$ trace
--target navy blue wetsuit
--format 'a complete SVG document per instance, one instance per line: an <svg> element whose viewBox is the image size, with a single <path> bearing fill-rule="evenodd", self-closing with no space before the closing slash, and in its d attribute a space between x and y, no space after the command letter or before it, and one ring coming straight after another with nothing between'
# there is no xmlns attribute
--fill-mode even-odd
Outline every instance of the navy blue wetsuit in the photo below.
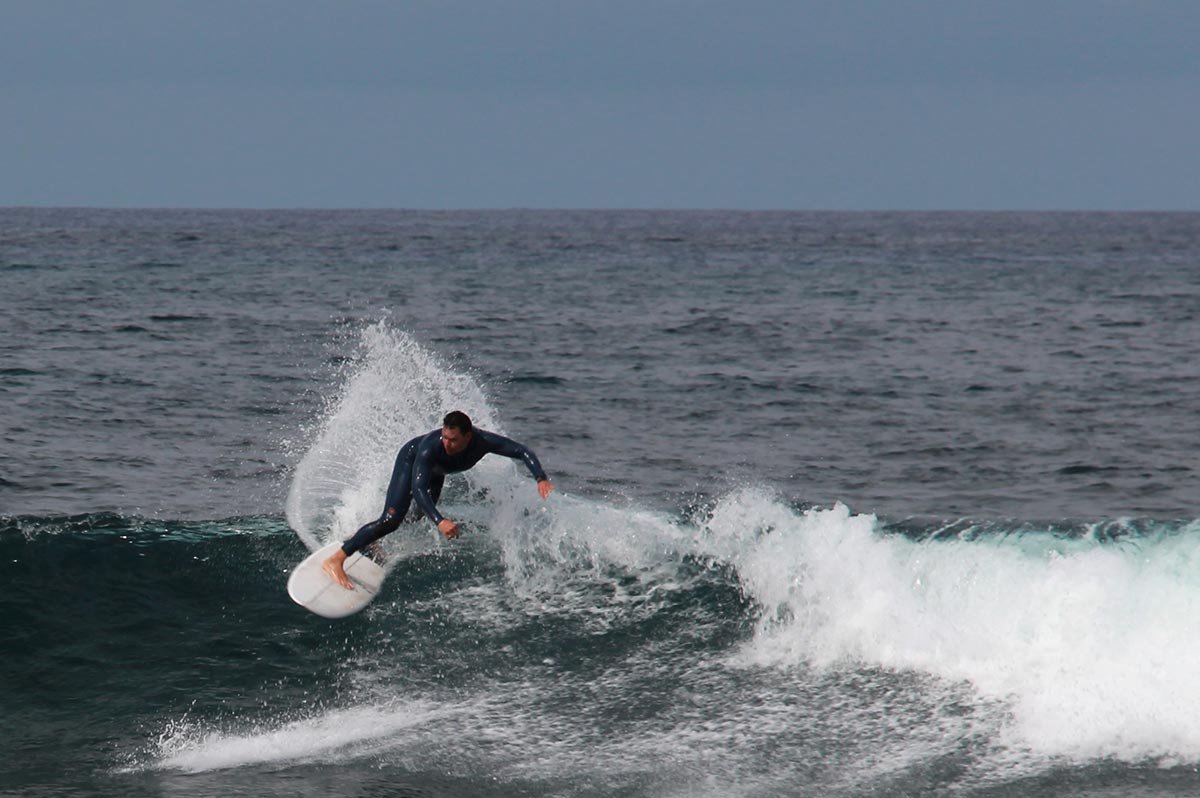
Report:
<svg viewBox="0 0 1200 798"><path fill-rule="evenodd" d="M348 556L395 530L403 520L414 497L419 509L436 525L444 518L436 508L446 474L466 471L478 463L486 454L497 454L514 459L522 459L537 481L548 479L535 454L525 446L498 434L475 428L466 447L457 454L447 455L441 441L441 428L408 441L398 453L386 497L384 513L380 518L363 526L341 548Z"/></svg>

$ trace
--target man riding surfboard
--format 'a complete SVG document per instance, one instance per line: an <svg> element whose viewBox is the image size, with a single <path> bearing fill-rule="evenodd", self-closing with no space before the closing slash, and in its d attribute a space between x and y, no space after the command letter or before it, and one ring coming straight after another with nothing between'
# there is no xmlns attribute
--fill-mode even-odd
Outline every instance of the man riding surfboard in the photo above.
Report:
<svg viewBox="0 0 1200 798"><path fill-rule="evenodd" d="M539 494L544 500L552 492L553 486L532 450L521 444L498 434L475 428L467 414L453 410L445 416L442 427L408 441L398 453L386 496L384 512L379 518L364 525L333 554L322 566L332 579L346 589L355 589L342 567L347 557L394 531L400 525L414 499L421 510L448 540L459 536L458 524L440 513L436 507L446 474L467 471L488 453L523 460L536 481Z"/></svg>

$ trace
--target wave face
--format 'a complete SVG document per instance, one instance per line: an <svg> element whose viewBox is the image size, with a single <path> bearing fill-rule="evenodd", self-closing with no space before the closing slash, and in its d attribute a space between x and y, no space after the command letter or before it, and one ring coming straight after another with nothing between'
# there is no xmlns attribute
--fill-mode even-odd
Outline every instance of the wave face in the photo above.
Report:
<svg viewBox="0 0 1200 798"><path fill-rule="evenodd" d="M1199 547L1194 523L1032 529L998 524L890 524L844 507L797 509L764 490L747 487L684 517L561 495L543 505L526 483L504 472L487 494L462 493L449 505L469 522L469 533L454 544L437 543L424 527L405 526L388 540L395 558L382 595L367 611L343 622L323 621L288 603L283 583L306 547L279 517L184 523L108 515L5 518L0 525L0 560L8 571L0 611L7 648L2 714L19 733L4 743L9 785L81 781L136 793L277 790L302 780L301 794L407 785L418 794L684 795L975 793L1102 781L1114 761L1160 774L1200 757L1192 626L1200 602ZM63 758L80 763L76 776L61 773Z"/></svg>

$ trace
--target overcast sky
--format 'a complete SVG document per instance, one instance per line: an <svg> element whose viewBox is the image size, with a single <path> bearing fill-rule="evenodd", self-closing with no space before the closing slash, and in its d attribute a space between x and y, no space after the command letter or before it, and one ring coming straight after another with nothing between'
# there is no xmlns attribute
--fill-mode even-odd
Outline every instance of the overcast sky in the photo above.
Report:
<svg viewBox="0 0 1200 798"><path fill-rule="evenodd" d="M220 207L915 209L1077 209L1200 210L1200 3L1195 0L793 0L789 2L637 0L330 1L290 0L0 0L0 205Z"/></svg>

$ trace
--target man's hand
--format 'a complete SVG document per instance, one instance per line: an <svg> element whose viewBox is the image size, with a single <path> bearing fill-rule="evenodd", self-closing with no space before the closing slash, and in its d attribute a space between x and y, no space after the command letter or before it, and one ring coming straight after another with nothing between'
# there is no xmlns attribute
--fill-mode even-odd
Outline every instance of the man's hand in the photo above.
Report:
<svg viewBox="0 0 1200 798"><path fill-rule="evenodd" d="M443 518L438 524L439 531L448 539L453 539L459 537L459 527L457 523L447 518Z"/></svg>
<svg viewBox="0 0 1200 798"><path fill-rule="evenodd" d="M552 483L548 479L538 480L537 489L542 499L545 499L549 496L553 489Z"/></svg>

